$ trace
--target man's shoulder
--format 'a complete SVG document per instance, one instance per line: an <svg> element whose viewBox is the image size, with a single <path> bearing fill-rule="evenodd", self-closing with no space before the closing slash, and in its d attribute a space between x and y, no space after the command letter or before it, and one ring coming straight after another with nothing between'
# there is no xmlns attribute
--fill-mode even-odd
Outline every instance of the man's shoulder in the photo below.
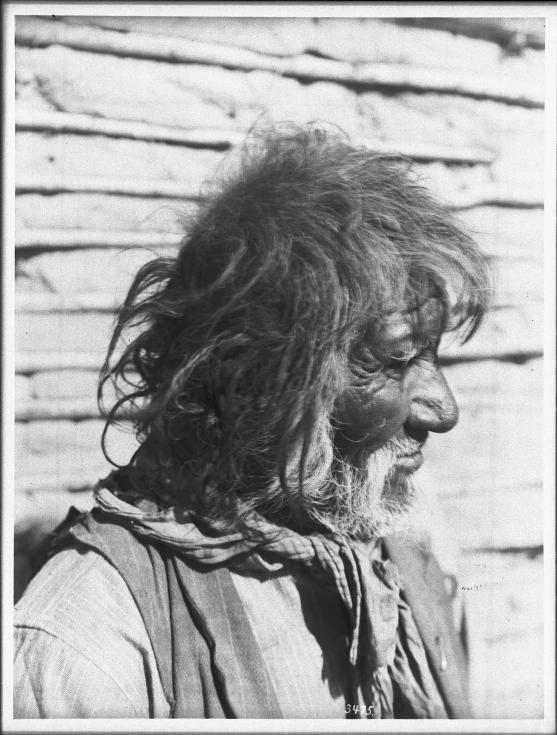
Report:
<svg viewBox="0 0 557 735"><path fill-rule="evenodd" d="M54 635L66 635L72 631L81 630L87 620L92 627L101 620L105 633L119 631L125 619L127 631L137 619L141 622L137 608L124 581L116 569L98 553L92 550L84 550L72 547L60 551L50 558L31 581L15 608L14 622L17 627L35 627L47 630Z"/></svg>
<svg viewBox="0 0 557 735"><path fill-rule="evenodd" d="M167 705L156 679L156 664L148 636L132 596L118 572L97 552L68 548L54 555L34 577L16 607L14 616L15 634L14 682L22 683L18 701L19 717L30 711L29 702L34 698L39 700L40 710L52 716L100 716L98 712L111 712L105 716L118 716L119 712L129 716L147 716L152 707L166 715ZM73 697L84 681L88 681L92 694ZM107 699L105 704L94 701L93 693L102 691ZM63 669L65 686L58 682ZM146 679L146 671L152 672Z"/></svg>
<svg viewBox="0 0 557 735"><path fill-rule="evenodd" d="M154 662L152 647L139 611L131 593L118 571L105 559L95 551L70 548L59 551L47 562L32 580L15 608L14 623L21 640L47 636L54 638L95 663L105 665L106 661L120 658Z"/></svg>

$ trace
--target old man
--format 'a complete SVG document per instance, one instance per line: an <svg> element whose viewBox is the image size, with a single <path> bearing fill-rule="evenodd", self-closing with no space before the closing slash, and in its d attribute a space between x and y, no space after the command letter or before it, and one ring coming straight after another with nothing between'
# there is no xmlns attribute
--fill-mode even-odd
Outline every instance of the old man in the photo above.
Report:
<svg viewBox="0 0 557 735"><path fill-rule="evenodd" d="M423 537L405 534L416 496L415 476L429 432L447 432L457 423L458 410L436 357L441 336L451 330L468 339L478 327L487 308L488 276L484 258L472 241L411 174L407 163L351 145L342 137L314 126L271 133L253 140L236 171L209 194L175 257L153 259L138 272L120 312L100 384L117 383L121 398L108 414L108 427L124 413L134 421L140 447L128 463L98 485L93 513L72 513L57 531L16 612L15 716L41 718L471 718L467 692L466 660L442 572Z"/></svg>

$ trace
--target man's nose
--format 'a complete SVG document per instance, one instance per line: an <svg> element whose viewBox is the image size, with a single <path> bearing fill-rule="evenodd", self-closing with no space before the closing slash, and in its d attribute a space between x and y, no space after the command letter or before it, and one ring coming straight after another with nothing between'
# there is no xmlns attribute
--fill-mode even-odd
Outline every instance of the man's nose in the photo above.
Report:
<svg viewBox="0 0 557 735"><path fill-rule="evenodd" d="M454 397L440 368L432 365L420 371L412 388L410 413L407 422L410 427L441 433L451 430L458 423L458 407Z"/></svg>

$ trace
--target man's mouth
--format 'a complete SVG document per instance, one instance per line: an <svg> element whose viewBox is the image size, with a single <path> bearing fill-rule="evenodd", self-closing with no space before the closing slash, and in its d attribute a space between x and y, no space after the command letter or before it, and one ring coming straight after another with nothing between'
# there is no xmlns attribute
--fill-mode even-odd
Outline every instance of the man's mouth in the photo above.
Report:
<svg viewBox="0 0 557 735"><path fill-rule="evenodd" d="M411 453L399 456L395 463L396 467L401 470L408 473L416 471L423 464L423 456L421 451L418 449Z"/></svg>

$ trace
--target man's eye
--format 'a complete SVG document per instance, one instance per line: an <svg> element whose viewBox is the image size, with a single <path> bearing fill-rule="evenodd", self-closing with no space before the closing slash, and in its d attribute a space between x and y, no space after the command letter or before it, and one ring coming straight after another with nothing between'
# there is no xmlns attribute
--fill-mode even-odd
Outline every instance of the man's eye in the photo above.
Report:
<svg viewBox="0 0 557 735"><path fill-rule="evenodd" d="M389 361L394 363L407 364L414 358L421 353L423 349L423 345L418 345L410 341L408 344L403 344L389 354Z"/></svg>
<svg viewBox="0 0 557 735"><path fill-rule="evenodd" d="M430 339L426 342L419 342L409 341L401 344L394 350L389 353L389 358L387 364L390 367L398 367L399 369L407 366L412 360L430 350L432 345Z"/></svg>
<svg viewBox="0 0 557 735"><path fill-rule="evenodd" d="M409 354L407 353L394 353L389 356L389 363L402 364L408 364L418 353Z"/></svg>

